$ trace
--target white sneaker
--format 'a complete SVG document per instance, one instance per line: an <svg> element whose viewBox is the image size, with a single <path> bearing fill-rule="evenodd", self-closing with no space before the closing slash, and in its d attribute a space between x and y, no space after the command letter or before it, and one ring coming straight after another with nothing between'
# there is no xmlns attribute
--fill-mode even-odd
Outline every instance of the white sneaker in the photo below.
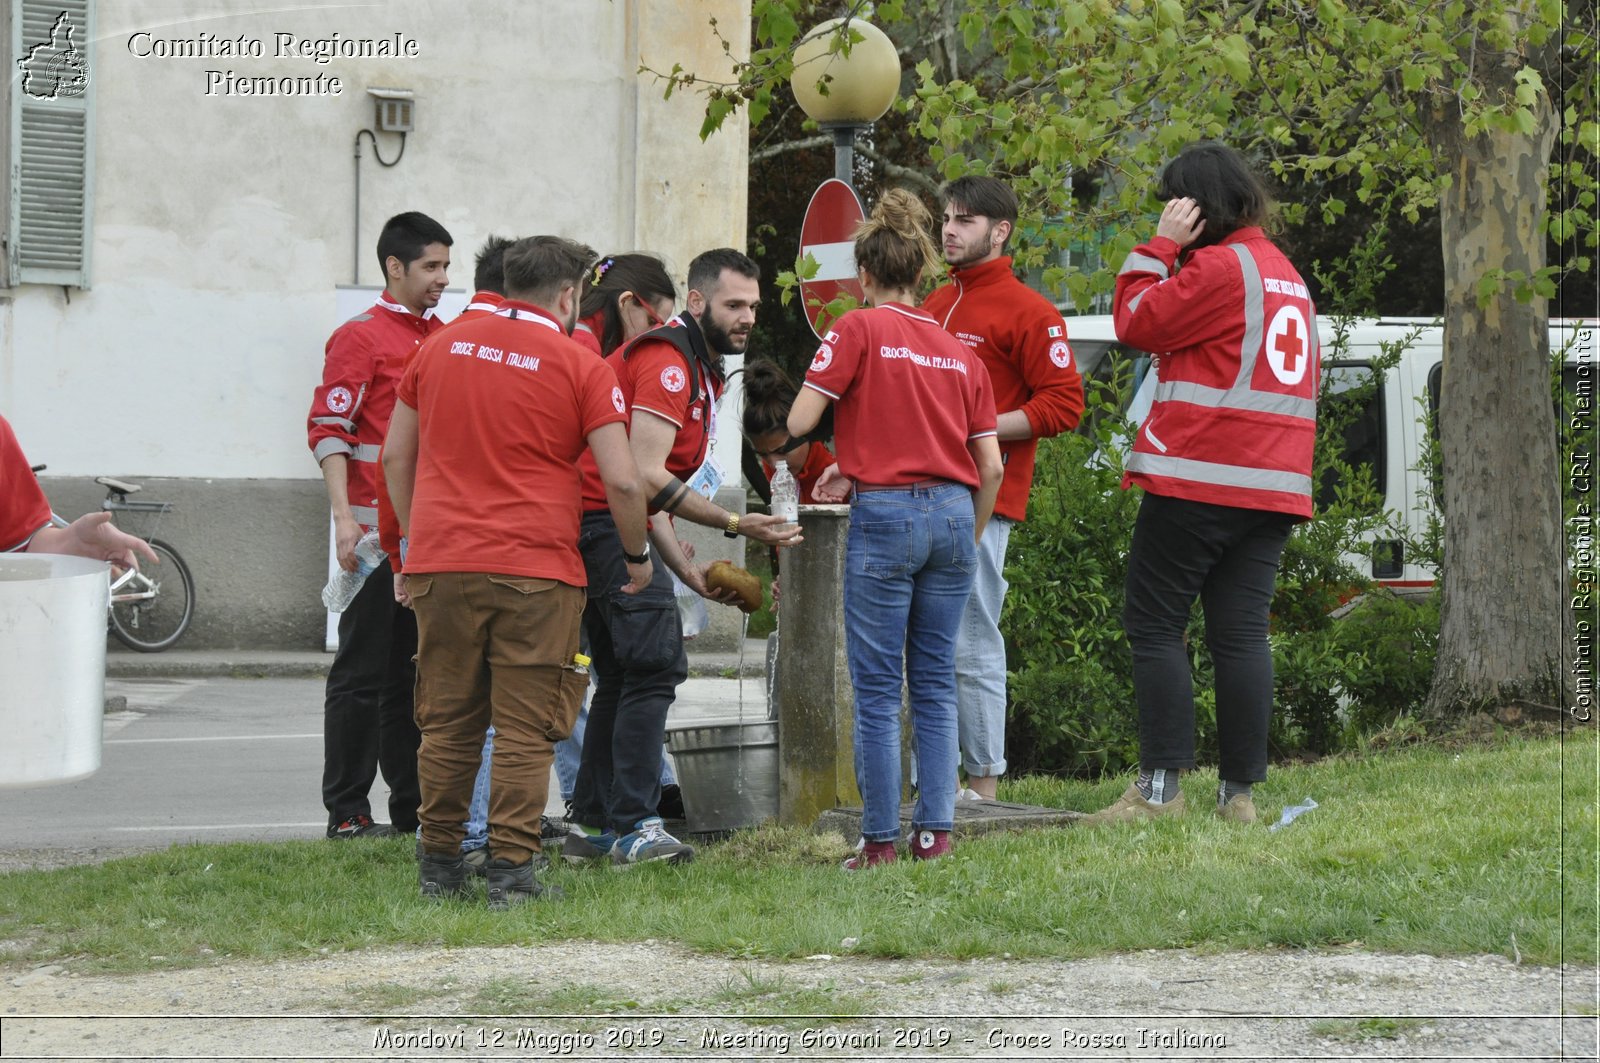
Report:
<svg viewBox="0 0 1600 1063"><path fill-rule="evenodd" d="M981 802L986 799L974 790L969 788L962 788L957 792L956 799L958 803L970 803Z"/></svg>

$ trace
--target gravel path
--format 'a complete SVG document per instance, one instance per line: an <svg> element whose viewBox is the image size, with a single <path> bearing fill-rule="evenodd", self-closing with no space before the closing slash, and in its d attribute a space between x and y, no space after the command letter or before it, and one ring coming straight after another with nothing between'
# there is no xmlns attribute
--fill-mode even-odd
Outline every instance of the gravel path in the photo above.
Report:
<svg viewBox="0 0 1600 1063"><path fill-rule="evenodd" d="M1500 956L1448 959L1338 951L1242 953L1150 952L1077 961L894 961L829 955L779 963L709 956L654 942L620 945L564 942L499 948L377 950L266 964L239 964L128 976L78 975L66 964L6 972L0 1016L0 1058L498 1059L505 1058L889 1059L893 1058L1142 1059L1595 1059L1595 970L1518 966Z"/></svg>
<svg viewBox="0 0 1600 1063"><path fill-rule="evenodd" d="M1596 1060L1600 983L1594 968L1521 965L1498 955L1463 958L1381 955L1351 950L1236 952L1152 951L1082 960L883 960L852 956L845 940L837 953L790 961L748 960L698 953L670 944L537 943L537 907L507 915L528 922L530 944L509 947L368 950L269 963L228 962L200 968L126 975L79 974L70 960L39 967L0 966L0 1059L58 1059L650 1059L1241 1059ZM0 851L0 869L49 868L115 859L139 849Z"/></svg>

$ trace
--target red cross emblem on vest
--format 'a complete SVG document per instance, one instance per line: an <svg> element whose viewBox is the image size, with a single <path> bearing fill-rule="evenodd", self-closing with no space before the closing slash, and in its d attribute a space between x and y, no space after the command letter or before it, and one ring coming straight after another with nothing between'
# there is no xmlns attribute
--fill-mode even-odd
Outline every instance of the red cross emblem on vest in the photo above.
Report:
<svg viewBox="0 0 1600 1063"><path fill-rule="evenodd" d="M1266 352L1269 365L1275 377L1285 385L1296 386L1304 379L1309 363L1309 345L1311 340L1305 319L1297 307L1284 305L1274 316L1266 336Z"/></svg>

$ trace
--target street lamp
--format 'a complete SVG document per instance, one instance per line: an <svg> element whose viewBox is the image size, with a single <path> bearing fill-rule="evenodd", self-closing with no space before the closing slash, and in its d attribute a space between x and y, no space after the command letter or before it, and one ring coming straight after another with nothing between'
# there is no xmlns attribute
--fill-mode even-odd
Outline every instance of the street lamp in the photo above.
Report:
<svg viewBox="0 0 1600 1063"><path fill-rule="evenodd" d="M881 117L894 101L900 82L900 59L892 42L880 29L858 18L828 20L805 34L795 51L791 85L800 107L825 130L830 130L834 136L836 178L852 185L855 134ZM860 35L863 39L850 46L849 53L830 51L843 23L847 23L846 32Z"/></svg>

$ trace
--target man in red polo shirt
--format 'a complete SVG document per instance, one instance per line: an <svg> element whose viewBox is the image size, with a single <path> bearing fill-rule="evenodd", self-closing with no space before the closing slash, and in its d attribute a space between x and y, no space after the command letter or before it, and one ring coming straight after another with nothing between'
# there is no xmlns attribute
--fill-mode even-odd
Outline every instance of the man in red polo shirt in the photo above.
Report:
<svg viewBox="0 0 1600 1063"><path fill-rule="evenodd" d="M503 263L505 252L514 242L508 238L491 235L478 250L474 262L474 291L463 310L445 326L450 327L494 313L505 299ZM485 875L489 856L487 836L488 783L492 763L493 731L492 726L485 736L482 764L475 782L463 848L463 856L471 873ZM389 557L404 560L403 533L395 516L381 467L377 479L377 505L379 520L380 546ZM399 565L393 565L395 600L409 608L410 602L404 587L404 575Z"/></svg>
<svg viewBox="0 0 1600 1063"><path fill-rule="evenodd" d="M315 391L308 421L309 444L320 465L332 509L338 562L348 571L358 571L354 548L361 535L377 526L377 462L394 404L395 387L411 351L443 324L432 314L446 285L452 239L441 225L424 214L410 211L391 218L380 233L377 249L387 288L373 307L340 326L328 340L322 382ZM387 559L370 574L339 622L339 648L329 670L325 693L323 800L328 812L328 838L380 836L416 829L418 796L416 759L419 737L413 718L415 619L394 599L391 563ZM368 795L379 767L390 790L389 809L392 825L373 822Z"/></svg>
<svg viewBox="0 0 1600 1063"><path fill-rule="evenodd" d="M760 300L759 267L738 250L724 248L702 253L689 264L687 310L667 325L643 334L605 359L617 372L630 418L630 446L650 499L652 542L661 561L653 583L635 598L623 599L615 593L618 531L605 507L591 460L585 458L583 518L580 546L589 573L589 599L585 620L598 686L593 696L563 854L569 863L605 859L622 866L651 861L682 863L693 859L693 848L668 834L659 813L659 778L667 714L688 668L669 569L702 596L724 602L731 596L706 590L705 569L684 558L671 523L672 516L771 544L797 544L799 528L770 515L728 513L713 500L724 473L712 453L718 400L724 383L723 354L744 352Z"/></svg>
<svg viewBox="0 0 1600 1063"><path fill-rule="evenodd" d="M991 520L980 543L978 567L958 638L956 656L959 744L971 794L994 800L999 776L1005 773L1006 673L1005 644L998 625L1007 587L1003 574L1010 529L1025 518L1035 461L1036 441L1076 428L1084 406L1082 381L1074 366L1062 315L1047 299L1015 278L1005 246L1014 229L1018 211L1016 198L1004 181L976 175L951 182L944 190L943 255L951 270L951 283L931 293L922 308L982 359L991 377L1005 475Z"/></svg>
<svg viewBox="0 0 1600 1063"><path fill-rule="evenodd" d="M383 461L397 518L407 530L406 590L418 617L419 639L417 720L423 734L419 763L423 799L419 883L425 898L461 894L468 888L460 846L485 728L493 723L497 738L490 786L488 902L502 909L550 893L533 877L554 743L569 734L588 680L578 653L586 574L578 549L580 484L577 462L586 449L592 454L616 530L617 576L605 590L627 597L651 581L643 491L625 433L626 405L612 369L571 339L581 279L595 256L591 249L556 236L520 240L505 252L506 299L492 315L453 326L424 344L402 379Z"/></svg>

